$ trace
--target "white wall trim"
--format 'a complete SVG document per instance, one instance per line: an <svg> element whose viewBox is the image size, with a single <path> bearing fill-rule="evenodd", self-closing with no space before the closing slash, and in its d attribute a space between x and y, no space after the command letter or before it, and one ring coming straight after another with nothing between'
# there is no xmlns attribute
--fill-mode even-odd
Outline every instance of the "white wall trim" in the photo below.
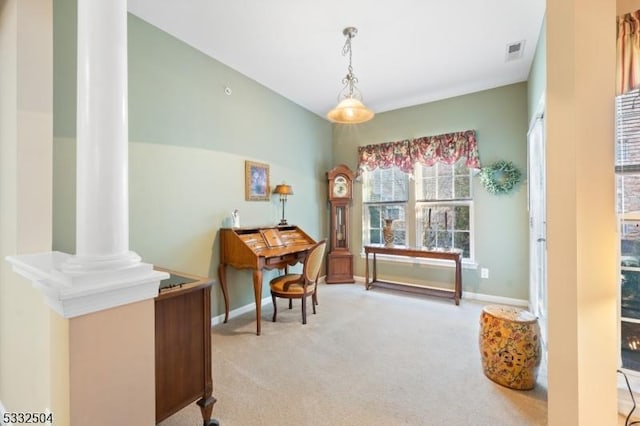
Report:
<svg viewBox="0 0 640 426"><path fill-rule="evenodd" d="M126 268L110 270L86 272L73 272L63 271L62 266L73 256L65 253L54 251L48 252L14 256L7 256L7 261L12 264L13 270L32 281L33 286L43 293L46 302L52 309L65 318L71 318L127 304L155 298L158 293L159 284L162 279L168 278L168 273L154 270L151 264L142 263Z"/></svg>
<svg viewBox="0 0 640 426"><path fill-rule="evenodd" d="M527 307L528 309L529 303L527 300L504 297L500 296L490 295L480 293L466 292L463 291L462 298L464 299L481 301L482 302L486 302L509 305Z"/></svg>
<svg viewBox="0 0 640 426"><path fill-rule="evenodd" d="M8 423L4 422L4 415L6 412L6 410L1 400L0 401L0 425L3 425L12 426L12 423Z"/></svg>
<svg viewBox="0 0 640 426"><path fill-rule="evenodd" d="M229 319L232 319L241 315L248 312L255 312L255 302L250 303L232 310L229 313ZM212 317L211 322L212 327L223 323L225 316L223 312L222 314ZM271 297L266 297L261 300L261 307L271 303Z"/></svg>

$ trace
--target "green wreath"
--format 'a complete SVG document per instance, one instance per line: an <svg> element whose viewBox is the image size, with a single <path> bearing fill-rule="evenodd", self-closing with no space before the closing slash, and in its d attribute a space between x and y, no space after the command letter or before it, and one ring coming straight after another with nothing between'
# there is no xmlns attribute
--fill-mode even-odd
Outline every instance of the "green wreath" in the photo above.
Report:
<svg viewBox="0 0 640 426"><path fill-rule="evenodd" d="M506 194L511 190L519 183L521 176L520 170L511 162L500 160L486 167L482 167L480 173L479 172L480 179L487 191L493 194Z"/></svg>

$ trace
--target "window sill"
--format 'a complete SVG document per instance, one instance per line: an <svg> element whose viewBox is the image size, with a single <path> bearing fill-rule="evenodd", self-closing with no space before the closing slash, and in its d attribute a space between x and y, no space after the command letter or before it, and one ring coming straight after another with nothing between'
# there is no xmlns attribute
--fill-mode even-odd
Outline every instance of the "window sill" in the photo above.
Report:
<svg viewBox="0 0 640 426"><path fill-rule="evenodd" d="M376 257L377 260L395 263L400 263L419 264L438 267L449 268L454 268L455 264L451 261L436 259L416 258L401 256L377 254ZM470 259L462 259L462 268L467 269L474 270L478 268L478 264L474 261ZM365 257L365 253L361 251L360 256L363 260Z"/></svg>

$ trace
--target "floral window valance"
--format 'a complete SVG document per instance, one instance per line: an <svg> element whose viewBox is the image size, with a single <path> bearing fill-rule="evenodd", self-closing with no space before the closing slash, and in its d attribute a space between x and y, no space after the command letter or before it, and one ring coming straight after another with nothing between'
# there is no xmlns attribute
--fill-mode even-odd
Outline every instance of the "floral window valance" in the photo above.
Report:
<svg viewBox="0 0 640 426"><path fill-rule="evenodd" d="M385 143L358 147L358 157L359 157L357 174L359 175L366 171L371 171L377 168L385 169L396 166L405 173L411 173L413 169L410 152L410 140Z"/></svg>
<svg viewBox="0 0 640 426"><path fill-rule="evenodd" d="M420 163L430 167L437 162L447 164L453 164L462 158L466 158L466 166L473 169L480 169L480 164L475 131L467 129L467 131L451 133L435 136L424 137L408 140L358 147L358 176L367 171L371 171L377 168L387 168L396 166L406 173L412 173L414 163Z"/></svg>

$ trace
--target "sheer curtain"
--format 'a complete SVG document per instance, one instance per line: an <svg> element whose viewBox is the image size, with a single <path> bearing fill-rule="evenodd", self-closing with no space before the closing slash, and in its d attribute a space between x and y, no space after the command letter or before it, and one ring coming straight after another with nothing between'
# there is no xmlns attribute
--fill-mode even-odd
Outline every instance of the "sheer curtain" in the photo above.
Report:
<svg viewBox="0 0 640 426"><path fill-rule="evenodd" d="M617 67L616 90L617 95L625 93L640 86L640 10L629 13L617 17Z"/></svg>

